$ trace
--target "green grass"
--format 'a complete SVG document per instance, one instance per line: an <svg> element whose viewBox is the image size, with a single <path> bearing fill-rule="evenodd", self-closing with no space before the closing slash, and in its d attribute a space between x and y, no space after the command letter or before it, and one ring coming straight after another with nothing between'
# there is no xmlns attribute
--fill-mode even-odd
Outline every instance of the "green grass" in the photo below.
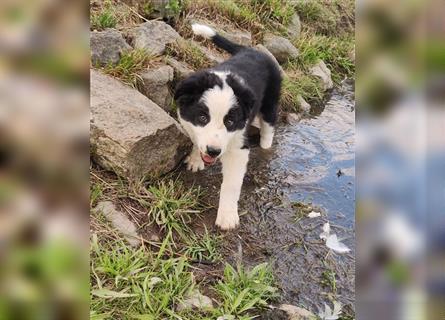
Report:
<svg viewBox="0 0 445 320"><path fill-rule="evenodd" d="M94 207L103 194L102 185L99 183L94 183L96 184L91 184L90 191L90 208Z"/></svg>
<svg viewBox="0 0 445 320"><path fill-rule="evenodd" d="M210 61L205 54L201 51L199 47L198 47L188 40L181 40L168 45L167 46L166 54L174 57L185 62L190 65L193 69L197 70L207 68L212 65Z"/></svg>
<svg viewBox="0 0 445 320"><path fill-rule="evenodd" d="M297 98L299 94L309 103L321 103L323 96L323 91L321 83L317 77L312 76L301 73L292 77L287 77L283 79L281 95L281 104L284 109L299 112L299 103Z"/></svg>
<svg viewBox="0 0 445 320"><path fill-rule="evenodd" d="M353 33L355 16L354 18L355 2L351 0L333 0L313 1L299 0L295 2L295 9L302 21L302 25L305 30L309 30L311 33L335 36L346 33L350 34Z"/></svg>
<svg viewBox="0 0 445 320"><path fill-rule="evenodd" d="M284 0L253 0L249 1L235 0L219 0L201 1L203 0L193 1L189 0L184 2L184 10L186 14L191 15L199 14L215 22L224 24L229 22L240 27L253 30L253 33L261 32L265 29L275 30L279 29L283 29L283 26L289 23L294 12L292 1Z"/></svg>
<svg viewBox="0 0 445 320"><path fill-rule="evenodd" d="M118 22L118 18L116 12L111 3L107 1L102 8L98 11L91 11L90 23L92 29L103 30L107 28L115 28Z"/></svg>
<svg viewBox="0 0 445 320"><path fill-rule="evenodd" d="M316 32L329 34L335 30L336 24L336 12L328 9L330 8L326 5L319 1L298 1L296 4L296 10L300 16L303 23L307 23L305 25L312 29Z"/></svg>
<svg viewBox="0 0 445 320"><path fill-rule="evenodd" d="M185 247L186 249L184 254L193 260L200 261L215 263L220 261L222 258L222 256L218 250L221 244L222 237L211 234L208 231L206 227L204 234L199 237L193 234L187 242Z"/></svg>
<svg viewBox="0 0 445 320"><path fill-rule="evenodd" d="M250 13L251 12L256 14L260 22L267 26L273 27L270 23L271 21L275 21L286 26L290 21L295 12L292 1L282 0L251 0L253 1L244 2L244 6L250 9Z"/></svg>
<svg viewBox="0 0 445 320"><path fill-rule="evenodd" d="M273 285L274 279L270 268L266 263L255 266L251 271L239 265L236 270L231 265L227 264L224 270L224 276L223 280L219 281L215 288L216 292L221 296L223 300L221 306L225 314L240 315L255 308L265 307L270 300L276 297L277 290Z"/></svg>
<svg viewBox="0 0 445 320"><path fill-rule="evenodd" d="M352 77L355 71L355 63L351 59L350 55L354 48L354 40L353 36L343 36L333 37L322 35L315 35L305 33L293 43L299 50L300 54L297 60L301 68L306 70L316 63L319 59L323 60L331 71L333 80L338 83L345 77Z"/></svg>
<svg viewBox="0 0 445 320"><path fill-rule="evenodd" d="M138 25L146 21L146 20L153 11L153 5L151 0L145 0L134 3L131 6L124 1L118 0L106 0L100 4L100 2L90 8L90 29L103 30L107 28L114 28L119 29L126 28Z"/></svg>
<svg viewBox="0 0 445 320"><path fill-rule="evenodd" d="M90 248L91 282L91 306L90 317L96 319L210 319L214 319L222 315L237 315L239 319L252 319L260 308L264 307L275 295L276 290L273 286L273 278L267 264L258 265L249 271L241 267L236 270L227 263L224 273L224 279L209 289L215 292L214 298L217 308L208 310L177 311L176 306L195 288L200 289L200 283L195 283L191 268L186 257L163 259L163 250L156 253L145 247L137 249L128 247L121 241L99 243L97 236L93 234Z"/></svg>
<svg viewBox="0 0 445 320"><path fill-rule="evenodd" d="M139 4L139 10L141 15L147 18L154 12L154 7L151 1L146 1L144 2Z"/></svg>
<svg viewBox="0 0 445 320"><path fill-rule="evenodd" d="M136 87L141 79L138 73L146 68L157 58L151 54L143 49L133 49L122 54L118 64L115 65L111 64L108 65L103 68L104 72L114 77L118 78L125 83L132 86Z"/></svg>
<svg viewBox="0 0 445 320"><path fill-rule="evenodd" d="M219 1L221 0L212 0L206 1L200 0L196 1L190 0L184 1L184 10L186 14L192 15L197 13L202 16L212 19L213 21L217 20L219 21L223 17L234 23L244 27L249 25L253 23L256 19L256 15L245 7L243 6L239 6L235 1L231 0Z"/></svg>
<svg viewBox="0 0 445 320"><path fill-rule="evenodd" d="M325 286L326 287L330 288L333 293L336 294L337 290L336 281L336 275L335 271L329 270L325 270L327 271L323 271L322 276L321 284Z"/></svg>
<svg viewBox="0 0 445 320"><path fill-rule="evenodd" d="M91 254L91 310L94 316L112 319L121 318L134 318L155 319L176 316L174 307L193 287L193 277L189 269L188 264L184 258L173 258L165 260L160 259L145 248L135 249L127 247L122 241L111 244L107 247L103 245L99 245L97 241L93 240Z"/></svg>
<svg viewBox="0 0 445 320"><path fill-rule="evenodd" d="M169 0L165 8L170 11L171 14L175 16L178 16L183 9L183 6L181 1L179 0Z"/></svg>
<svg viewBox="0 0 445 320"><path fill-rule="evenodd" d="M163 229L170 231L175 231L185 239L187 239L186 231L188 230L187 224L191 221L191 215L199 213L200 207L199 200L201 196L201 192L199 188L187 188L182 184L180 180L162 180L148 187L148 191L152 198L149 204L149 217L150 221L155 223Z"/></svg>
<svg viewBox="0 0 445 320"><path fill-rule="evenodd" d="M92 208L101 200L113 200L118 199L128 207L132 208L132 212L137 212L145 217L140 223L147 224L154 224L172 240L174 236L179 235L182 241L191 241L191 231L189 225L193 217L200 213L206 206L201 202L203 193L199 187L186 187L181 180L177 179L166 178L151 182L137 181L129 182L116 176L105 178L100 174L93 170L91 177L91 183L90 204ZM209 236L202 238L206 241L210 241L210 235L206 234Z"/></svg>

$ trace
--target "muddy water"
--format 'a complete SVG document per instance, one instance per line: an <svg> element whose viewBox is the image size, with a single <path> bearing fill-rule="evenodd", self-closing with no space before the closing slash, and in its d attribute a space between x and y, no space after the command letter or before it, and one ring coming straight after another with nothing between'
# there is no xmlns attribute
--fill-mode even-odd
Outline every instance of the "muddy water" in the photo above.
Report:
<svg viewBox="0 0 445 320"><path fill-rule="evenodd" d="M322 110L314 111L311 116L295 124L280 124L277 130L273 148L266 151L257 147L253 147L240 201L241 224L240 229L225 236L226 258L237 260L242 259L243 263L252 264L264 261L271 262L281 293L280 302L300 305L316 313L325 303L336 299L346 305L346 313L353 313L354 291L354 171L354 105L352 85L345 84L335 92ZM182 172L182 176L187 182L203 186L207 193L209 202L216 205L221 177L219 165L196 174ZM330 221L332 229L344 243L352 249L351 253L340 255L330 252L319 238L322 226L326 221ZM295 203L322 213L322 217L310 219L303 215L299 215ZM205 218L207 224L212 224L215 217L215 208ZM328 273L334 276L329 281Z"/></svg>

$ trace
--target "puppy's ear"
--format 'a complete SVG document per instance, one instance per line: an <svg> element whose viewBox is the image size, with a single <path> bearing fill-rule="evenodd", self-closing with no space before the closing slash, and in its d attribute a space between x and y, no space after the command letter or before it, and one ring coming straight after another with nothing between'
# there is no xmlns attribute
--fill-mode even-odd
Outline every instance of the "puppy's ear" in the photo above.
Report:
<svg viewBox="0 0 445 320"><path fill-rule="evenodd" d="M178 103L181 106L189 105L195 103L201 96L205 91L217 85L221 87L223 86L221 79L216 75L207 71L200 71L193 74L179 83L176 88L174 98Z"/></svg>
<svg viewBox="0 0 445 320"><path fill-rule="evenodd" d="M256 99L254 94L252 90L247 86L243 84L242 83L237 77L232 75L233 74L229 74L226 79L227 84L232 88L237 98L238 102L247 113L247 114L251 111L253 107L256 102Z"/></svg>

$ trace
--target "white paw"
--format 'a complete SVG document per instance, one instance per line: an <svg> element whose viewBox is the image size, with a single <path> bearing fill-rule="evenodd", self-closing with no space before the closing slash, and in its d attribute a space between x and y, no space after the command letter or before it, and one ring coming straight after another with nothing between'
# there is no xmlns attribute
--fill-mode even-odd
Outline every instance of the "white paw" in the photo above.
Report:
<svg viewBox="0 0 445 320"><path fill-rule="evenodd" d="M221 229L224 230L229 230L233 229L237 227L239 223L239 218L238 213L236 209L235 210L219 209L218 212L215 224Z"/></svg>
<svg viewBox="0 0 445 320"><path fill-rule="evenodd" d="M186 158L184 162L187 164L187 169L193 172L196 172L205 168L205 165L199 154L192 153Z"/></svg>
<svg viewBox="0 0 445 320"><path fill-rule="evenodd" d="M273 140L273 135L264 135L266 136L261 136L260 141L260 145L262 149L267 149L271 148Z"/></svg>

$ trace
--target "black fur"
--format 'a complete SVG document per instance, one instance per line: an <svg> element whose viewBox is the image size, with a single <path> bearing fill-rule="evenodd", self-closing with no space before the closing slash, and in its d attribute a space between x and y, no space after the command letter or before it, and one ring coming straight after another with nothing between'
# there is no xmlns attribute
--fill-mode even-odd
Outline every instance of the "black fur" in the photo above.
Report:
<svg viewBox="0 0 445 320"><path fill-rule="evenodd" d="M181 117L195 125L202 125L197 119L199 115L208 112L208 108L197 103L204 91L217 85L223 85L219 77L210 71L228 71L232 73L226 77L227 84L231 86L237 98L238 104L231 109L224 120L226 126L229 131L244 129L246 122L250 125L256 114L261 113L263 119L272 126L276 124L282 78L276 63L266 54L253 49L236 44L218 34L211 38L216 45L234 55L226 61L210 69L197 72L178 84L175 97L178 103ZM233 122L232 126L227 124Z"/></svg>
<svg viewBox="0 0 445 320"><path fill-rule="evenodd" d="M241 85L249 90L245 92L252 92L255 101L249 111L249 124L260 111L264 120L270 124L275 125L277 118L278 105L280 94L282 77L279 70L275 63L266 54L250 48L245 48L230 58L230 59L215 67L214 70L221 71L229 71L244 80L245 84ZM241 96L236 95L240 99Z"/></svg>
<svg viewBox="0 0 445 320"><path fill-rule="evenodd" d="M216 34L213 38L212 36L212 41L219 47L233 55L246 48L245 46L239 45L235 43L234 43L218 34Z"/></svg>
<svg viewBox="0 0 445 320"><path fill-rule="evenodd" d="M199 126L205 126L210 120L209 112L207 106L199 101L200 98L205 91L216 86L216 85L222 88L223 83L217 75L204 71L198 71L179 83L176 89L174 97L178 104L180 116L194 125ZM203 121L202 117L206 117L206 121Z"/></svg>

